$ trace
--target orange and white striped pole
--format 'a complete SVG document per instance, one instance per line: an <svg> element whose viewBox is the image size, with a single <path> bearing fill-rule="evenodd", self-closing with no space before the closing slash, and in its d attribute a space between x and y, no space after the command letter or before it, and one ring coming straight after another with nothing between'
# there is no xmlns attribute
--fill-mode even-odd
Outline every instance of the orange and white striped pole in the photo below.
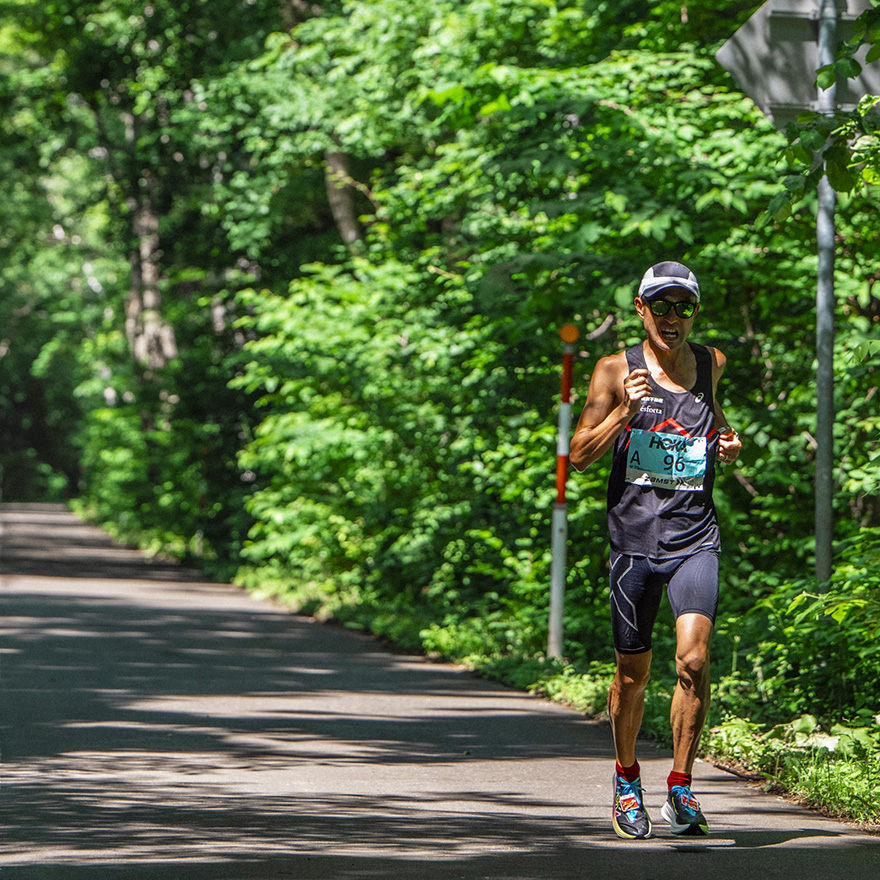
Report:
<svg viewBox="0 0 880 880"><path fill-rule="evenodd" d="M569 463L571 412L570 396L572 381L572 369L575 343L580 335L576 326L568 324L561 327L560 336L564 344L561 389L557 442L556 488L557 493L552 515L551 580L547 657L558 658L562 656L564 591L565 585L567 541L567 511L566 488Z"/></svg>

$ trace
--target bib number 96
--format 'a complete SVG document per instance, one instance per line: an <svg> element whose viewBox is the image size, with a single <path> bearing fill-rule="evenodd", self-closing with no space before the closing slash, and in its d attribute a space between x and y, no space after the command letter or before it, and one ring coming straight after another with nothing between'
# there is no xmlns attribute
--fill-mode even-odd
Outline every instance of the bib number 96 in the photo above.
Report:
<svg viewBox="0 0 880 880"><path fill-rule="evenodd" d="M632 484L687 491L699 491L703 489L707 461L705 437L688 437L680 435L633 429L631 433L626 462L626 480Z"/></svg>

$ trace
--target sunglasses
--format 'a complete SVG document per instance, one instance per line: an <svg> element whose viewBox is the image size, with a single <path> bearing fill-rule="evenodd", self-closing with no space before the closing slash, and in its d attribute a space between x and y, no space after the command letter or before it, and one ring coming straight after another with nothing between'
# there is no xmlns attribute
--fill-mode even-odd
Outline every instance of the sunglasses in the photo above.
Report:
<svg viewBox="0 0 880 880"><path fill-rule="evenodd" d="M691 318L695 313L697 309L697 304L689 301L681 301L673 303L667 300L659 299L652 299L647 302L648 307L653 315L658 316L662 316L667 315L672 308L678 317L685 319Z"/></svg>

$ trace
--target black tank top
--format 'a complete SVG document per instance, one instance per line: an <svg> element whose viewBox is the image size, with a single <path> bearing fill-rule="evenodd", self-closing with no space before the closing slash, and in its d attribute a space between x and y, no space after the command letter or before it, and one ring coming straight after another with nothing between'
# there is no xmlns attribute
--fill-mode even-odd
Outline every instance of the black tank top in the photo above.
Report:
<svg viewBox="0 0 880 880"><path fill-rule="evenodd" d="M707 347L689 343L696 359L697 380L688 392L673 392L653 383L651 396L642 400L641 411L634 416L614 444L612 466L608 489L608 524L612 549L623 554L661 559L688 556L702 550L720 550L720 540L712 494L718 438L715 423L712 383L712 357ZM647 368L642 343L625 352L629 371Z"/></svg>

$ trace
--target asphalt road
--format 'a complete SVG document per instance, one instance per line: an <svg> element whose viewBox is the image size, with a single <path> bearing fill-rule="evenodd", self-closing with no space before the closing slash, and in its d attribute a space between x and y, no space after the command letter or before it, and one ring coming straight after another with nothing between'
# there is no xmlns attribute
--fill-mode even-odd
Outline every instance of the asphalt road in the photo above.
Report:
<svg viewBox="0 0 880 880"><path fill-rule="evenodd" d="M204 583L194 573L147 561L56 506L5 506L0 518L0 880L118 880L123 877L186 880L433 878L602 878L606 880L829 878L880 878L880 839L792 806L705 763L697 764L694 787L715 831L709 839L676 839L659 819L669 755L646 743L639 756L658 835L650 841L620 842L609 828L612 755L608 728L564 708L504 688L452 667L390 653L369 637L305 620L229 586Z"/></svg>

